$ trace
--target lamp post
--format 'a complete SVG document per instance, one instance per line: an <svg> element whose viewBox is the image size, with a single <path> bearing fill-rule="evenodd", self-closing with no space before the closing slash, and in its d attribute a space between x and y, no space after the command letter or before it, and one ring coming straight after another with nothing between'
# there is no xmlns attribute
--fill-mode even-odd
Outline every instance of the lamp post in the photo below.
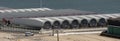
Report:
<svg viewBox="0 0 120 41"><path fill-rule="evenodd" d="M55 31L57 34L57 41L59 41L59 26L54 26L55 28L53 30L55 29Z"/></svg>
<svg viewBox="0 0 120 41"><path fill-rule="evenodd" d="M59 30L58 29L56 30L57 34L57 41L59 41Z"/></svg>

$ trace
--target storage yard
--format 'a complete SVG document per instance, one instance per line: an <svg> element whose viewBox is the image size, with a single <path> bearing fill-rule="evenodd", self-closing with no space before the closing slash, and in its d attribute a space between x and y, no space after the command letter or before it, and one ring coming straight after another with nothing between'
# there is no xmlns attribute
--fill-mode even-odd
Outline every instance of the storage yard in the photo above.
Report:
<svg viewBox="0 0 120 41"><path fill-rule="evenodd" d="M0 24L14 24L28 26L28 28L30 28L40 30L41 28L46 29L59 29L57 28L68 29L81 28L84 27L82 28L87 27L97 27L106 26L107 24L107 19L112 18L116 18L120 16L120 15L119 13L109 14L99 14L95 12L85 11L78 10L74 9L58 9L42 8L30 8L28 9L10 9L0 10L0 20L2 23Z"/></svg>
<svg viewBox="0 0 120 41"><path fill-rule="evenodd" d="M78 0L80 1L76 0L9 0L11 1L5 0L0 0L0 34L0 41L120 41L120 0L111 0L107 1L103 0L99 1L101 0ZM1 6L5 6L6 7L1 7Z"/></svg>
<svg viewBox="0 0 120 41"><path fill-rule="evenodd" d="M95 27L102 26L106 26L107 22L106 20L110 18L111 16L111 18L115 18L119 17L119 13L111 14L99 14L95 12L85 11L78 10L72 9L57 9L43 8L30 8L28 9L13 9L1 10L0 13L1 11L0 16L0 21L4 22L2 23L7 23L5 22L9 21L9 23L13 24L22 25L29 26L29 28L31 27L33 29L38 29L38 30L42 28L46 29L50 29L55 28L53 29L57 28L68 29L73 28L71 29L75 28L88 27Z"/></svg>
<svg viewBox="0 0 120 41"><path fill-rule="evenodd" d="M107 40L112 41L118 41L120 40L116 38L104 37L106 36L101 36L99 35L103 32L101 31L107 30L108 21L107 20L111 18L116 18L120 17L120 14L119 13L111 14L98 14L94 12L83 11L72 9L58 9L42 8L32 8L28 9L14 9L0 10L0 39L3 41L57 41L58 33L59 35L59 41L109 41Z"/></svg>

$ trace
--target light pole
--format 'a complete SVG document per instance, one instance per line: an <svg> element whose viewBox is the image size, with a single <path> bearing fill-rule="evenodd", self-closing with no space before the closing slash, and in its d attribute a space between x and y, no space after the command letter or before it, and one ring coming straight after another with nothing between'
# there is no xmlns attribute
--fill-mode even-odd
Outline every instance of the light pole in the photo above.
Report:
<svg viewBox="0 0 120 41"><path fill-rule="evenodd" d="M55 32L57 33L57 41L59 41L59 26L54 26L53 30L53 34L54 34L54 30L55 28Z"/></svg>
<svg viewBox="0 0 120 41"><path fill-rule="evenodd" d="M59 41L59 30L58 29L56 30L57 34L57 41Z"/></svg>

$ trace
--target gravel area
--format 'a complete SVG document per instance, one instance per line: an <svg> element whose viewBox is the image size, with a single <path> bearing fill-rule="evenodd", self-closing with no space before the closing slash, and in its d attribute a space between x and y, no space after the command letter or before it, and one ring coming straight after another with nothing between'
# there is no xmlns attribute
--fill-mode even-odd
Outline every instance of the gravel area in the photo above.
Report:
<svg viewBox="0 0 120 41"><path fill-rule="evenodd" d="M29 37L24 36L24 33L18 33L6 32L2 32L1 30L0 35L0 41L57 41L56 38L56 36L50 36L47 34L36 34L33 36L27 36ZM84 34L70 35L61 35L60 37L60 41L120 41L120 39L114 38L103 36L99 36L99 32L98 34Z"/></svg>

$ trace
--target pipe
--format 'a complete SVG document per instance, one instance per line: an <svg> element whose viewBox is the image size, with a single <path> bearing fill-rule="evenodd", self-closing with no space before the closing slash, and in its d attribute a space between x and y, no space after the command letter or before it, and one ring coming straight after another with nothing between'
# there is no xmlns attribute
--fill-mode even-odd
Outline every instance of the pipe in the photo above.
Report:
<svg viewBox="0 0 120 41"><path fill-rule="evenodd" d="M100 19L99 20L97 24L98 24L98 26L102 27L100 26L104 27L102 26L107 26L107 19L108 19L110 18L102 15L94 15L97 17L102 18Z"/></svg>
<svg viewBox="0 0 120 41"><path fill-rule="evenodd" d="M103 28L103 26L107 26L107 22L105 18L101 18L98 23L98 26L102 26Z"/></svg>
<svg viewBox="0 0 120 41"><path fill-rule="evenodd" d="M48 18L38 18L37 20L41 21L41 19L43 23L44 21L42 28L45 29L52 29L52 25L51 21L45 20Z"/></svg>
<svg viewBox="0 0 120 41"><path fill-rule="evenodd" d="M59 21L57 19L51 18L43 18L46 20L50 21L52 25L53 30L54 29L56 29L60 28L60 24L61 25Z"/></svg>
<svg viewBox="0 0 120 41"><path fill-rule="evenodd" d="M69 21L65 19L62 17L49 17L49 18L60 22L60 26L61 24L60 28L67 29L71 26L70 25Z"/></svg>
<svg viewBox="0 0 120 41"><path fill-rule="evenodd" d="M59 24L59 28L67 28L65 27L67 26L63 27L63 23L61 23L65 20L58 18L60 17L49 17L49 19L55 20L53 24L55 25L56 23ZM64 23L64 25L65 25L65 24Z"/></svg>
<svg viewBox="0 0 120 41"><path fill-rule="evenodd" d="M97 25L97 20L95 19L91 19L89 25L91 27L96 27Z"/></svg>
<svg viewBox="0 0 120 41"><path fill-rule="evenodd" d="M38 17L45 17L58 16L65 16L76 15L80 15L83 14L81 15L85 14L85 15L89 13L90 14L96 14L93 12L89 12L77 10L71 9L65 9L57 10L53 10L46 8L39 8L41 9L38 8L36 9L18 9L6 10L8 11L4 10L1 10L2 13L0 13L0 18L22 18L35 17L33 18Z"/></svg>
<svg viewBox="0 0 120 41"><path fill-rule="evenodd" d="M61 27L64 29L70 29L70 24L68 20L64 20L62 23Z"/></svg>
<svg viewBox="0 0 120 41"><path fill-rule="evenodd" d="M76 28L80 28L81 22L83 19L79 18L75 16L70 16L69 18L73 19L72 24L73 27Z"/></svg>
<svg viewBox="0 0 120 41"><path fill-rule="evenodd" d="M111 14L114 16L118 18L119 16L120 18L120 14Z"/></svg>
<svg viewBox="0 0 120 41"><path fill-rule="evenodd" d="M96 15L84 15L87 17L92 18L90 21L90 22L89 26L92 27L97 27L97 24L101 18L99 17L94 16Z"/></svg>
<svg viewBox="0 0 120 41"><path fill-rule="evenodd" d="M117 18L117 17L111 14L112 15L108 14L106 15L102 15L110 18Z"/></svg>
<svg viewBox="0 0 120 41"><path fill-rule="evenodd" d="M92 18L89 18L84 16L78 16L78 18L84 19L82 20L81 21L81 26L84 27L88 27L88 23L89 25L90 21Z"/></svg>
<svg viewBox="0 0 120 41"><path fill-rule="evenodd" d="M81 19L81 27L88 27L89 21L87 19L83 19L82 21Z"/></svg>
<svg viewBox="0 0 120 41"><path fill-rule="evenodd" d="M72 19L68 17L59 17L59 19L65 20L63 21L61 26L65 28L65 29L69 29L70 27L70 29L74 27L72 27L70 26L73 20L74 19Z"/></svg>
<svg viewBox="0 0 120 41"><path fill-rule="evenodd" d="M52 25L51 22L47 21L46 23L45 21L43 28L46 29L52 29Z"/></svg>
<svg viewBox="0 0 120 41"><path fill-rule="evenodd" d="M64 19L65 18L57 17L58 18L54 17L52 19L59 21L61 26L60 27L60 28L65 29L69 29L70 28L70 24L69 21Z"/></svg>
<svg viewBox="0 0 120 41"><path fill-rule="evenodd" d="M49 21L39 18L16 18L10 21L14 24L18 24L21 25L30 26L34 28L39 29L44 28L46 25L46 28L50 27L51 25Z"/></svg>
<svg viewBox="0 0 120 41"><path fill-rule="evenodd" d="M75 28L79 28L79 24L78 20L73 20L71 24L71 26Z"/></svg>
<svg viewBox="0 0 120 41"><path fill-rule="evenodd" d="M60 29L60 22L59 21L55 21L53 24L53 27L56 29Z"/></svg>

